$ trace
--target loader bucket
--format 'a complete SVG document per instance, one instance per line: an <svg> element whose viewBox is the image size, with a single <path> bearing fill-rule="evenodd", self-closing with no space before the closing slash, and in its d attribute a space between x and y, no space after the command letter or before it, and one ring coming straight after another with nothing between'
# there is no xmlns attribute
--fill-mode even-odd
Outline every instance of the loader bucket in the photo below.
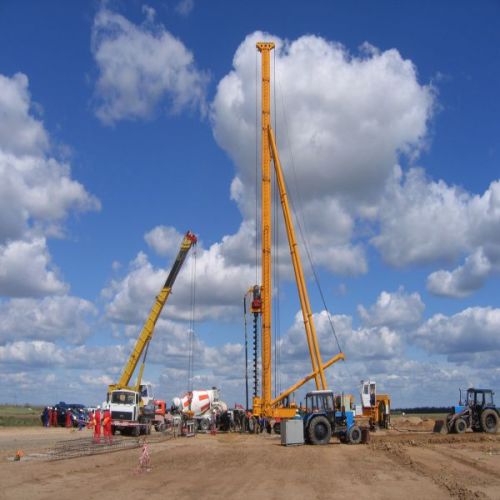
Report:
<svg viewBox="0 0 500 500"><path fill-rule="evenodd" d="M433 430L434 433L446 434L449 432L448 431L445 420L439 419L441 420L435 420L435 422Z"/></svg>

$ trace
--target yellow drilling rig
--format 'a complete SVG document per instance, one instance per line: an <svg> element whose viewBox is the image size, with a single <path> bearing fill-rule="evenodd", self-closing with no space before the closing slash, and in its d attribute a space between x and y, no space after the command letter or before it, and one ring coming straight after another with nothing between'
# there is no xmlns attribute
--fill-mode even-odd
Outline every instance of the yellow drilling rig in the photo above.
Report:
<svg viewBox="0 0 500 500"><path fill-rule="evenodd" d="M317 391L327 391L327 384L325 370L338 361L344 359L343 351L323 363L319 346L300 256L299 248L297 243L283 174L275 138L271 125L271 106L270 55L275 46L273 42L258 42L257 48L261 55L261 77L262 97L261 120L261 201L262 282L261 286L256 285L249 290L252 295L251 310L255 320L261 316L261 371L262 383L261 394L257 396L257 386L254 387L253 407L252 412L254 417L270 419L288 419L296 416L297 406L288 402L290 395L310 380L314 379ZM280 198L298 293L300 301L305 331L312 367L311 373L275 397L272 396L271 310L272 276L271 261L272 237L272 208L271 159L273 164Z"/></svg>

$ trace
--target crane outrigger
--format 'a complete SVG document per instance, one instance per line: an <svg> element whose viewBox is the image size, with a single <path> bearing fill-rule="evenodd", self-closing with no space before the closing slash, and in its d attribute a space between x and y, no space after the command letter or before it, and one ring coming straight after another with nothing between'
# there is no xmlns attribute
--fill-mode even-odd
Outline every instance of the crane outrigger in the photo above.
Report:
<svg viewBox="0 0 500 500"><path fill-rule="evenodd" d="M271 125L271 109L270 54L276 45L272 42L260 42L256 45L261 55L261 65L262 75L261 79L262 93L261 124L261 185L262 195L261 218L262 264L262 285L253 287L254 298L251 310L254 315L261 314L262 321L261 344L262 384L261 396L254 395L252 412L255 417L276 418L292 418L296 413L296 406L285 404L289 395L313 378L317 390L327 390L325 370L337 361L345 359L343 351L323 363L319 347L311 308L297 243L283 174L275 138ZM273 162L291 256L301 307L306 336L312 367L311 373L275 397L272 397L271 336L271 307L272 291L271 268L272 226L271 159Z"/></svg>

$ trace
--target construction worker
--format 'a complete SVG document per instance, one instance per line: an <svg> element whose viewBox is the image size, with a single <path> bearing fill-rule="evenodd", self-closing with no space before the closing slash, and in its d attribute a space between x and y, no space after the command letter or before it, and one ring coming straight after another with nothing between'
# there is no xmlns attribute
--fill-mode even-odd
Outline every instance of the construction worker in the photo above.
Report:
<svg viewBox="0 0 500 500"><path fill-rule="evenodd" d="M66 408L66 427L68 430L71 426L71 408Z"/></svg>
<svg viewBox="0 0 500 500"><path fill-rule="evenodd" d="M93 429L95 424L94 420L95 410L88 410L87 416L88 414L88 419L86 423L86 428L89 429Z"/></svg>
<svg viewBox="0 0 500 500"><path fill-rule="evenodd" d="M54 407L52 413L52 425L53 427L57 427L58 425L58 411L56 407Z"/></svg>
<svg viewBox="0 0 500 500"><path fill-rule="evenodd" d="M104 411L103 422L103 430L104 440L105 444L107 442L110 446L112 443L112 427L111 422L112 424L111 414L109 409L105 409Z"/></svg>
<svg viewBox="0 0 500 500"><path fill-rule="evenodd" d="M97 408L94 413L94 434L93 439L94 443L99 444L100 444L101 440L101 415L100 406L97 406Z"/></svg>
<svg viewBox="0 0 500 500"><path fill-rule="evenodd" d="M42 423L44 427L48 427L49 417L49 411L48 407L45 407L43 411L41 416L42 420Z"/></svg>
<svg viewBox="0 0 500 500"><path fill-rule="evenodd" d="M48 414L47 427L48 427L52 426L53 418L53 411L52 407L49 406L48 409Z"/></svg>
<svg viewBox="0 0 500 500"><path fill-rule="evenodd" d="M82 409L79 409L79 412L77 418L78 430L81 431L85 425L85 417ZM90 414L89 418L89 422L93 417L92 416L92 414Z"/></svg>

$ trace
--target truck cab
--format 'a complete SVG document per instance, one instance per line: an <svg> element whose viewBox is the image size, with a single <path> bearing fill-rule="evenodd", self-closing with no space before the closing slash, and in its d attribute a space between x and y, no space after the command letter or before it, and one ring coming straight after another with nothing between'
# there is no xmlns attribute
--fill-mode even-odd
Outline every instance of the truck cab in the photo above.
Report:
<svg viewBox="0 0 500 500"><path fill-rule="evenodd" d="M107 402L111 413L112 423L112 431L120 430L123 434L129 431L134 434L145 433L149 434L151 422L155 419L155 410L154 399L152 391L152 386L148 384L140 385L140 390L137 392L130 389L117 389L109 393Z"/></svg>

